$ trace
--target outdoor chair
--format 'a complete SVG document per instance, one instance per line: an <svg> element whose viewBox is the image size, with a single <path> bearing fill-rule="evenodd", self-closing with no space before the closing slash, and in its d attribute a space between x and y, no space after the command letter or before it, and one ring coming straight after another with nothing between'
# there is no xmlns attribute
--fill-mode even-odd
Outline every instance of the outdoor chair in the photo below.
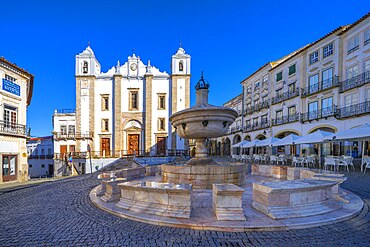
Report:
<svg viewBox="0 0 370 247"><path fill-rule="evenodd" d="M348 165L349 166L351 165L354 171L355 171L354 165L353 162L353 157L349 156L343 156L343 158L338 160L337 165L337 170L339 170L339 166L345 166L347 167L347 171L349 171Z"/></svg>
<svg viewBox="0 0 370 247"><path fill-rule="evenodd" d="M277 158L277 165L280 161L282 165L284 165L286 161L285 155L279 155Z"/></svg>
<svg viewBox="0 0 370 247"><path fill-rule="evenodd" d="M276 156L272 155L270 157L270 163L273 165L275 162L277 164L278 161Z"/></svg>
<svg viewBox="0 0 370 247"><path fill-rule="evenodd" d="M292 166L296 166L295 167L299 166L303 166L303 160L301 158L293 156L292 161Z"/></svg>
<svg viewBox="0 0 370 247"><path fill-rule="evenodd" d="M327 170L328 166L332 166L334 171L336 165L336 161L335 158L329 157L325 157L324 160L324 169Z"/></svg>
<svg viewBox="0 0 370 247"><path fill-rule="evenodd" d="M370 159L368 156L367 158L363 158L363 163L362 161L361 168L362 166L364 170L364 174L366 174L366 169L369 168L370 168Z"/></svg>
<svg viewBox="0 0 370 247"><path fill-rule="evenodd" d="M305 162L306 160L307 166L308 167L314 167L315 165L315 161L314 156L307 156Z"/></svg>

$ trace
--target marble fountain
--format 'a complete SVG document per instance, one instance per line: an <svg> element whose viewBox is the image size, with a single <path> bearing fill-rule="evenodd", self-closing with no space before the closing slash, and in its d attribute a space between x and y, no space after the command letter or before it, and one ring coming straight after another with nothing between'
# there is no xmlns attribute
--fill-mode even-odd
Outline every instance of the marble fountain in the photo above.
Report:
<svg viewBox="0 0 370 247"><path fill-rule="evenodd" d="M194 157L183 163L161 164L161 175L145 173L145 169L141 167L128 168L108 174L100 174L101 185L94 188L90 193L90 198L93 204L99 208L117 216L151 224L194 229L229 231L282 230L304 228L328 224L345 220L355 216L360 212L363 206L363 201L353 193L340 188L340 184L347 179L342 174L326 171L294 167L266 165L214 160L207 155L206 140L225 135L229 127L237 117L237 112L229 108L215 106L208 104L209 84L202 75L196 86L196 105L190 108L173 114L170 120L178 135L183 138L196 140L196 153ZM251 174L248 174L248 165L251 165Z"/></svg>

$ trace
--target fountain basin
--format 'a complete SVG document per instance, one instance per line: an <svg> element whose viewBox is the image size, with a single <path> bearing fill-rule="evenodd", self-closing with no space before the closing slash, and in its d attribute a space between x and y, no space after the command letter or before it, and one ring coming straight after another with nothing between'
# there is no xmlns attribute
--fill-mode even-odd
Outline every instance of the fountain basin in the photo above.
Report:
<svg viewBox="0 0 370 247"><path fill-rule="evenodd" d="M212 189L212 184L223 184L221 183L233 184L239 186L244 186L247 170L247 165L243 163L222 163L214 164L205 163L207 164L185 165L178 165L164 164L161 166L162 176L162 181L168 183L174 183L179 184L183 183L188 184L192 184L194 189Z"/></svg>

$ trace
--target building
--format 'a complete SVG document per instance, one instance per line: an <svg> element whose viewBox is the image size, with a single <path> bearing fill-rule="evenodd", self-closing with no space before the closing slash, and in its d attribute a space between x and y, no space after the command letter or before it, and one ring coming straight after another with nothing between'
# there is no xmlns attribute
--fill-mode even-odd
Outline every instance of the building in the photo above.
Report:
<svg viewBox="0 0 370 247"><path fill-rule="evenodd" d="M47 136L45 137L38 137L30 138L27 143L28 165L29 166L28 173L30 178L39 177L54 177L54 149L53 136Z"/></svg>
<svg viewBox="0 0 370 247"><path fill-rule="evenodd" d="M146 66L137 55L132 54L122 66L119 62L106 72L101 72L101 66L90 46L88 46L84 51L76 56L75 76L76 80L76 110L71 112L56 111L53 116L54 130L54 148L57 156L65 156L65 154L82 154L87 152L89 146L93 157L118 157L135 154L164 155L173 150L188 150L188 143L184 140L177 136L169 121L169 116L176 112L190 107L190 55L186 54L184 49L180 47L171 59L171 73L163 72L151 65L149 60Z"/></svg>
<svg viewBox="0 0 370 247"><path fill-rule="evenodd" d="M27 149L26 146L27 133L26 126L27 115L26 111L31 101L32 97L34 78L32 74L3 58L0 58L0 76L1 80L0 99L0 160L1 164L0 175L0 183L11 181L26 181L28 177Z"/></svg>
<svg viewBox="0 0 370 247"><path fill-rule="evenodd" d="M224 148L221 153L239 152L238 148L233 150L231 146L243 140L264 139L270 137L282 138L291 133L303 136L320 129L325 131L334 132L355 127L370 122L370 13L350 25L339 27L312 43L307 45L276 61L268 62L241 82L243 91L242 107L243 111L240 121L236 122L227 135L217 139L218 145ZM361 153L361 146L358 142L339 144L341 143L322 143L322 155L333 154L348 154L351 148L355 158ZM304 152L313 152L317 149L316 145L304 145L302 150L292 148L285 150L281 149L276 151L291 154L298 154ZM367 152L370 153L370 147L366 141Z"/></svg>

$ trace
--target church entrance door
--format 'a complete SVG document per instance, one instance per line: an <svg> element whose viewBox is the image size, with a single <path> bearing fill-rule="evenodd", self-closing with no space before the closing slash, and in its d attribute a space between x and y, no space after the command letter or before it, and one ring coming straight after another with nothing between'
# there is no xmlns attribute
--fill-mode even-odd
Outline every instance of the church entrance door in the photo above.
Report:
<svg viewBox="0 0 370 247"><path fill-rule="evenodd" d="M166 152L166 137L157 137L157 155L160 156L165 156Z"/></svg>
<svg viewBox="0 0 370 247"><path fill-rule="evenodd" d="M101 156L110 156L110 138L101 138Z"/></svg>
<svg viewBox="0 0 370 247"><path fill-rule="evenodd" d="M139 149L139 134L128 134L128 154L131 155L136 151L136 154L140 154L138 153Z"/></svg>

